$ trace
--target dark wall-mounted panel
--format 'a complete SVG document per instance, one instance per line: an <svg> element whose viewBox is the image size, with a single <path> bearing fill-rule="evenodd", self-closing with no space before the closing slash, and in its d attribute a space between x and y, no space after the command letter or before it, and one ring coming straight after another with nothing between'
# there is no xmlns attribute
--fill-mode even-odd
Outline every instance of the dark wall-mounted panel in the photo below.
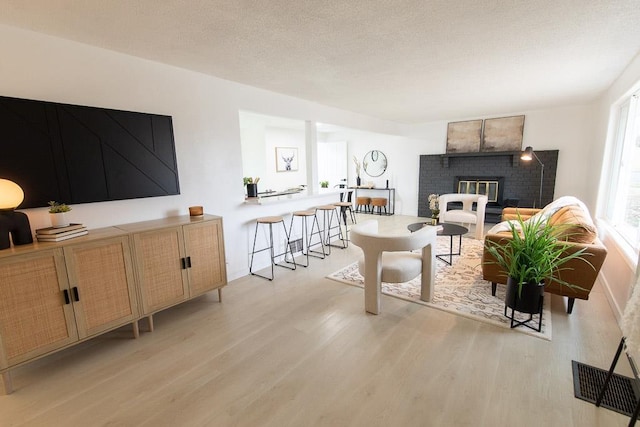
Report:
<svg viewBox="0 0 640 427"><path fill-rule="evenodd" d="M11 98L0 97L0 134L2 150L0 156L0 177L16 181L25 190L25 200L19 208L42 207L52 200L73 204L179 194L179 184L172 123L171 117L151 114Z"/></svg>

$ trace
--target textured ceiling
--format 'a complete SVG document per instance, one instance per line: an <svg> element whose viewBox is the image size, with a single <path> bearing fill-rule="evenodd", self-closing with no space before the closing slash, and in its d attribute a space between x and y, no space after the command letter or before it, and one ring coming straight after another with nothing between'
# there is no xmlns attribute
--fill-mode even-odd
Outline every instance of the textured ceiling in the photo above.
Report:
<svg viewBox="0 0 640 427"><path fill-rule="evenodd" d="M486 0L482 1L422 0L109 0L7 0L0 2L0 23L106 48L356 112L401 122L416 123L439 119L478 117L592 101L615 80L640 50L640 6L637 0Z"/></svg>

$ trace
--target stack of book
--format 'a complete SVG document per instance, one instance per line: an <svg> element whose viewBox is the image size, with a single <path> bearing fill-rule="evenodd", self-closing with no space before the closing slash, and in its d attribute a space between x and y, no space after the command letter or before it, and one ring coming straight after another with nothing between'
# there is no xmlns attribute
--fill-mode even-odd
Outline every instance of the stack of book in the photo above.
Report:
<svg viewBox="0 0 640 427"><path fill-rule="evenodd" d="M47 242L57 242L77 237L88 234L87 228L82 224L73 224L63 227L49 227L36 230L36 236L38 241Z"/></svg>

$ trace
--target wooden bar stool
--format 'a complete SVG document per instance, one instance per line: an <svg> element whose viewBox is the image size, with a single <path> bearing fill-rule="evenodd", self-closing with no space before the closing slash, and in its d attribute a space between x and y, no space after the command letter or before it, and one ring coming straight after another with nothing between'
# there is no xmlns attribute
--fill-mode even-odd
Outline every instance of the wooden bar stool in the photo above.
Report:
<svg viewBox="0 0 640 427"><path fill-rule="evenodd" d="M294 218L300 218L300 226L302 234L302 255L306 257L306 265L298 262L297 264L307 268L309 264L309 256L314 256L323 259L325 258L326 254L318 219L316 215L316 209L309 209L311 210L297 211L292 213L291 221L289 231L289 237L293 236ZM311 250L312 246L321 245L322 250L321 252ZM309 231L308 220L312 217L312 225ZM318 237L318 243L313 243L313 238L314 236Z"/></svg>
<svg viewBox="0 0 640 427"><path fill-rule="evenodd" d="M357 197L356 200L356 212L361 212L361 207L364 206L364 210L366 214L370 210L371 198L369 197Z"/></svg>
<svg viewBox="0 0 640 427"><path fill-rule="evenodd" d="M333 205L323 205L316 208L323 216L323 234L325 237L325 246L328 250L327 256L331 253L331 247L333 246L338 247L343 249L347 247L346 241L343 236L339 217L336 210L337 208ZM331 237L337 237L342 242L342 246L335 245L331 243ZM334 233L335 228L338 231Z"/></svg>
<svg viewBox="0 0 640 427"><path fill-rule="evenodd" d="M274 276L274 267L275 265L292 270L296 270L296 265L292 250L291 249L289 236L282 216L269 216L256 219L256 224L253 247L251 256L250 273L268 280L273 280ZM253 267L254 255L263 251L270 251L271 271L271 276L269 277L253 272ZM274 248L273 225L281 223L286 237L286 247L284 252L276 254L274 252ZM269 246L256 250L256 244L259 225L268 225L269 229ZM275 259L280 256L284 256L284 263L276 263ZM289 253L291 256L291 261L286 260Z"/></svg>
<svg viewBox="0 0 640 427"><path fill-rule="evenodd" d="M375 208L377 207L379 216L380 215L382 215L382 208L384 207L385 216L387 213L387 198L372 198L371 201L372 209L372 213L375 213Z"/></svg>

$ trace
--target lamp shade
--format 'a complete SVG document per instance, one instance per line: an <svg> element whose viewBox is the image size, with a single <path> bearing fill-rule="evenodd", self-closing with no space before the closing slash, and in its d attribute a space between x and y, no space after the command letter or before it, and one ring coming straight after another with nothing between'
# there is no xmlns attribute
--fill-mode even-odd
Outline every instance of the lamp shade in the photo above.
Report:
<svg viewBox="0 0 640 427"><path fill-rule="evenodd" d="M533 150L531 146L527 146L523 152L521 154L521 160L529 161L532 160L533 156Z"/></svg>
<svg viewBox="0 0 640 427"><path fill-rule="evenodd" d="M20 186L13 182L9 180L5 179L0 179L0 210L14 209L20 205L24 199L24 193Z"/></svg>

